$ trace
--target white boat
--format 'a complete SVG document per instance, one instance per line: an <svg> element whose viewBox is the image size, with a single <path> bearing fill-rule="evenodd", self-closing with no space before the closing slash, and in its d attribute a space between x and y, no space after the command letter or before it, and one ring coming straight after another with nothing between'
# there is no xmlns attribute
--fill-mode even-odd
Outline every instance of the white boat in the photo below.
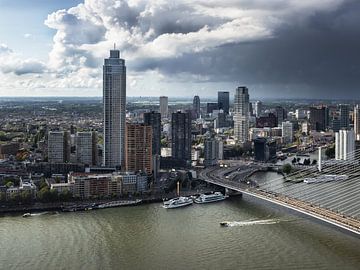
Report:
<svg viewBox="0 0 360 270"><path fill-rule="evenodd" d="M221 192L214 192L216 193L208 194L202 194L197 198L194 201L194 202L199 204L215 202L225 200L228 196L223 195Z"/></svg>
<svg viewBox="0 0 360 270"><path fill-rule="evenodd" d="M187 206L192 204L193 202L193 200L191 198L187 197L176 197L178 198L174 198L167 201L164 201L163 207L167 209L177 208Z"/></svg>
<svg viewBox="0 0 360 270"><path fill-rule="evenodd" d="M23 214L23 216L24 218L29 217L31 217L31 213L27 213Z"/></svg>

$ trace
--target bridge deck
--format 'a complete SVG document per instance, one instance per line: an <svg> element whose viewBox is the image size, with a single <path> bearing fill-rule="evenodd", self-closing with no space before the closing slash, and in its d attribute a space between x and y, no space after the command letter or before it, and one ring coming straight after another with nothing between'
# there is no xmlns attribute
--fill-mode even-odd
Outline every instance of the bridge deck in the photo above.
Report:
<svg viewBox="0 0 360 270"><path fill-rule="evenodd" d="M311 192L306 193L307 188L314 190L314 185L302 183L296 184L302 192L291 194L290 189L287 193L286 187L289 183L284 184L285 188L283 194L275 193L270 190L263 190L261 187L255 188L236 180L242 180L246 179L248 175L254 171L249 168L239 166L239 168L225 168L214 167L208 168L200 172L200 178L205 181L252 196L286 207L321 220L360 235L360 220L346 214L359 210L357 202L359 201L360 181L352 182L356 180L349 180L345 186L349 188L351 185L355 186L354 193L356 196L347 198L345 202L340 200L336 200L336 194L340 194L342 189L333 188L337 183L321 183L328 184L326 189L319 187L319 195L317 199L311 198ZM327 203L333 205L337 203L348 208L347 213L333 210L319 206L319 198L323 198L322 204ZM333 191L337 189L337 193L330 193L329 190ZM308 199L305 195L310 196Z"/></svg>

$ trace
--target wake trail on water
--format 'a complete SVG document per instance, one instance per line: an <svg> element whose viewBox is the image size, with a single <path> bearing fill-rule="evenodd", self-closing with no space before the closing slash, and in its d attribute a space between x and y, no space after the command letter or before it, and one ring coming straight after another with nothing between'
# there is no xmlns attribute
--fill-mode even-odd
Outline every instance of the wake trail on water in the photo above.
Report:
<svg viewBox="0 0 360 270"><path fill-rule="evenodd" d="M268 225L277 224L281 222L290 221L290 220L271 219L263 219L259 220L254 220L236 221L231 221L227 222L227 227L233 227L240 226L238 227L257 225Z"/></svg>

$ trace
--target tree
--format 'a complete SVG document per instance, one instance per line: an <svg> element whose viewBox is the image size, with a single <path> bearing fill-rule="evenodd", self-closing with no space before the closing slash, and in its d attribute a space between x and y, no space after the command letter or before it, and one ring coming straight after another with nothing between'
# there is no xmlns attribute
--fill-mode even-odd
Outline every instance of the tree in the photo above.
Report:
<svg viewBox="0 0 360 270"><path fill-rule="evenodd" d="M26 191L22 191L20 196L21 202L26 203L30 203L32 200L32 196L30 191L28 190L24 190Z"/></svg>
<svg viewBox="0 0 360 270"><path fill-rule="evenodd" d="M7 188L13 187L14 185L15 184L11 181L9 181L5 184Z"/></svg>
<svg viewBox="0 0 360 270"><path fill-rule="evenodd" d="M298 160L294 157L292 161L292 164L295 164L297 161Z"/></svg>
<svg viewBox="0 0 360 270"><path fill-rule="evenodd" d="M286 164L284 164L282 168L283 173L287 174L291 173L292 169L292 166L288 163Z"/></svg>
<svg viewBox="0 0 360 270"><path fill-rule="evenodd" d="M314 159L312 162L312 165L316 165L317 164L317 160Z"/></svg>
<svg viewBox="0 0 360 270"><path fill-rule="evenodd" d="M39 200L42 202L54 202L58 200L58 192L55 190L51 190L47 187L43 187L38 193L37 195Z"/></svg>
<svg viewBox="0 0 360 270"><path fill-rule="evenodd" d="M72 195L70 191L66 189L67 190L64 190L59 194L58 195L59 200L62 201L66 201L64 202L71 200L72 196ZM114 196L112 197L115 197L117 195L115 194L112 195L116 195Z"/></svg>

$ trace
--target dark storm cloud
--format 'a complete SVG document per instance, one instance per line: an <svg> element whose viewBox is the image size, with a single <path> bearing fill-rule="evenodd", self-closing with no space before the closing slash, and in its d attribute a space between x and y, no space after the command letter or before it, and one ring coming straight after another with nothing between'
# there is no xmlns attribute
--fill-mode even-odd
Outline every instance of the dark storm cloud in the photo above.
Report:
<svg viewBox="0 0 360 270"><path fill-rule="evenodd" d="M195 54L185 54L180 57L172 59L150 59L146 61L134 63L134 68L139 70L158 69L164 74L175 76L180 73L186 72L206 76L210 82L222 81L253 85L268 85L270 90L274 90L270 85L277 85L276 96L289 95L288 88L292 88L292 96L343 97L354 97L360 98L359 88L360 84L360 1L347 1L334 11L327 11L317 12L306 18L293 18L275 30L273 38L258 41L234 44L229 44Z"/></svg>

